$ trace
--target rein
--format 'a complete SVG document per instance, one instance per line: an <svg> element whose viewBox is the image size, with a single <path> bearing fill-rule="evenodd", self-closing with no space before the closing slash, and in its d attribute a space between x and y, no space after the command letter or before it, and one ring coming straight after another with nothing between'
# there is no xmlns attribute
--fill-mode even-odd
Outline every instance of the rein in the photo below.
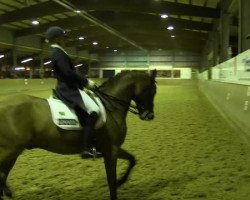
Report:
<svg viewBox="0 0 250 200"><path fill-rule="evenodd" d="M136 115L139 115L138 108L137 106L130 104L125 101L111 95L109 95L105 93L100 91L99 88L96 88L95 91L97 95L104 98L105 100L110 101L110 100L113 101L126 108L128 107L129 112L130 112Z"/></svg>

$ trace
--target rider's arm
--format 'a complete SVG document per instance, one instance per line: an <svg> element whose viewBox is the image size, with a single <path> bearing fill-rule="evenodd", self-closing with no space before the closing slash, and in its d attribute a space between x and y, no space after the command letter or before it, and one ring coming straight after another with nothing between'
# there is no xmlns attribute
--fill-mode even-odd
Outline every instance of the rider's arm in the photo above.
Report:
<svg viewBox="0 0 250 200"><path fill-rule="evenodd" d="M72 64L69 57L63 52L59 50L53 55L53 60L52 60L55 64L58 70L63 77L69 84L73 82L73 83L77 83L79 86L80 87L84 87L88 84L88 80L84 78L83 78L76 73L74 69L72 69Z"/></svg>
<svg viewBox="0 0 250 200"><path fill-rule="evenodd" d="M87 79L88 83L87 87L90 89L93 89L97 87L96 83L90 79Z"/></svg>

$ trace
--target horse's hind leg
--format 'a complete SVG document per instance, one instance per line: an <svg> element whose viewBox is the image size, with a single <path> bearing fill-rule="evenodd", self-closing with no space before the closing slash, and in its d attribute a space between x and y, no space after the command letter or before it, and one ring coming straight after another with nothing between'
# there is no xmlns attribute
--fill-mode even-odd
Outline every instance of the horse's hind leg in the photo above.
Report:
<svg viewBox="0 0 250 200"><path fill-rule="evenodd" d="M121 148L119 148L118 151L118 158L124 159L129 161L129 165L127 170L123 176L119 179L117 183L117 187L119 187L126 182L128 178L131 171L135 165L136 163L135 157L131 154Z"/></svg>

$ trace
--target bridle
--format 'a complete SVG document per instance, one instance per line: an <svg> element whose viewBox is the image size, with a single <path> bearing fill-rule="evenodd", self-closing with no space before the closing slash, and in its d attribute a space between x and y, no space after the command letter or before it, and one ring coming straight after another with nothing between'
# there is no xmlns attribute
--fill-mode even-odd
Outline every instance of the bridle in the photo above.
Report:
<svg viewBox="0 0 250 200"><path fill-rule="evenodd" d="M138 106L129 103L125 101L111 95L109 95L99 90L98 86L97 88L94 89L94 92L100 97L98 98L102 98L107 101L113 105L112 103L115 102L119 104L119 105L123 107L128 108L129 112L133 113L133 114L137 115L141 114L139 113L139 109L145 110L143 109L145 108L139 105L136 105ZM107 109L107 106L106 107Z"/></svg>

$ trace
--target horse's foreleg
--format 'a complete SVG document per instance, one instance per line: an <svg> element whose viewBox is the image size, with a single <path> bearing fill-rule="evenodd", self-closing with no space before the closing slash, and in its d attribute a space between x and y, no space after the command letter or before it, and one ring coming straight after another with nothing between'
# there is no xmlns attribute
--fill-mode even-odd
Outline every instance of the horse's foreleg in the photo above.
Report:
<svg viewBox="0 0 250 200"><path fill-rule="evenodd" d="M9 173L12 168L14 165L18 156L19 155L15 152L11 152L11 154L9 151L5 150L6 151L2 151L2 153L0 156L0 200L3 195L5 195L9 197L12 197L12 193L8 186L6 185L6 181ZM6 153L3 153L4 152Z"/></svg>
<svg viewBox="0 0 250 200"><path fill-rule="evenodd" d="M118 158L124 159L129 161L129 165L127 170L123 176L119 179L117 183L117 187L119 187L126 182L128 178L131 171L135 165L136 163L135 157L131 154L121 148L119 148L118 151Z"/></svg>
<svg viewBox="0 0 250 200"><path fill-rule="evenodd" d="M117 183L116 185L117 179L116 175L117 157L117 148L116 146L112 146L108 151L104 153L104 157L105 167L107 176L108 186L109 184L110 198L112 200L117 200Z"/></svg>
<svg viewBox="0 0 250 200"><path fill-rule="evenodd" d="M5 174L1 172L0 177L0 200L2 200L2 197L5 195L11 198L12 197L12 193L11 191L6 184L6 181Z"/></svg>
<svg viewBox="0 0 250 200"><path fill-rule="evenodd" d="M4 182L3 173L1 173L0 176L0 200L3 200L3 198L2 198L4 194L2 187L3 188L5 184Z"/></svg>
<svg viewBox="0 0 250 200"><path fill-rule="evenodd" d="M11 198L12 197L12 193L10 189L6 186L6 176L1 170L0 168L0 200L3 200L3 196L5 195Z"/></svg>

